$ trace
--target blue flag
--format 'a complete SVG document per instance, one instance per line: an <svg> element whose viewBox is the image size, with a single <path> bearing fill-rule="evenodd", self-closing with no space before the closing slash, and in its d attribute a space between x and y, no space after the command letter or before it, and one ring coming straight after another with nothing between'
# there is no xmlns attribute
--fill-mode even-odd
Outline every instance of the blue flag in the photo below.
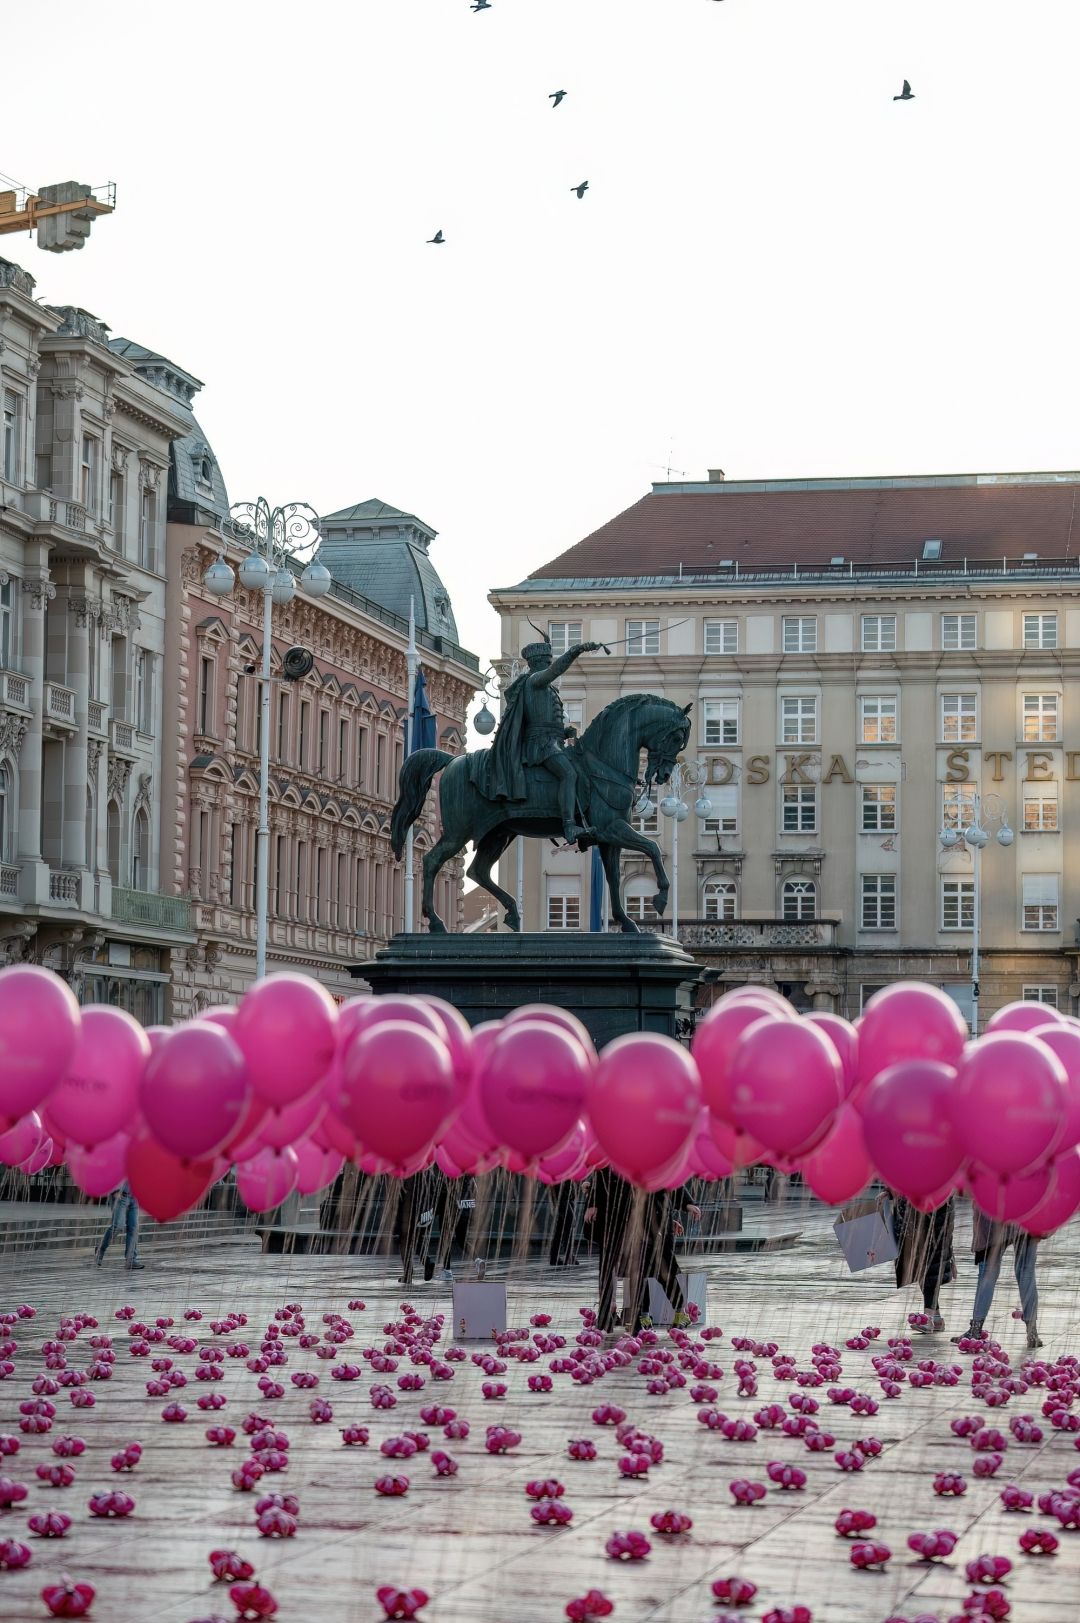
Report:
<svg viewBox="0 0 1080 1623"><path fill-rule="evenodd" d="M599 846L593 845L591 853L590 882L590 933L602 933L605 929L605 874Z"/></svg>
<svg viewBox="0 0 1080 1623"><path fill-rule="evenodd" d="M410 753L423 749L431 749L436 747L436 718L430 707L427 695L425 678L422 667L417 666L414 691L412 698L412 736Z"/></svg>

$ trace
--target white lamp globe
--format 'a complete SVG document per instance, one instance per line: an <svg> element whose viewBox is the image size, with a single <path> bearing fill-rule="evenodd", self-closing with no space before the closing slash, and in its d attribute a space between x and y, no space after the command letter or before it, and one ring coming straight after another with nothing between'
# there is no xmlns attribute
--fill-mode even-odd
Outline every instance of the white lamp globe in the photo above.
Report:
<svg viewBox="0 0 1080 1623"><path fill-rule="evenodd" d="M675 795L669 794L663 797L659 803L659 810L664 816L669 818L675 816L680 803Z"/></svg>
<svg viewBox="0 0 1080 1623"><path fill-rule="evenodd" d="M280 605L288 604L294 598L296 590L296 582L290 571L282 569L274 573L271 590L272 599L274 603Z"/></svg>
<svg viewBox="0 0 1080 1623"><path fill-rule="evenodd" d="M270 581L271 571L269 564L260 554L253 552L244 559L239 568L239 578L245 588L251 591L265 591Z"/></svg>
<svg viewBox="0 0 1080 1623"><path fill-rule="evenodd" d="M477 713L474 719L473 724L477 732L485 736L491 733L496 725L496 719L494 715L485 703Z"/></svg>
<svg viewBox="0 0 1080 1623"><path fill-rule="evenodd" d="M234 572L224 558L220 558L206 570L203 579L203 583L207 591L215 596L222 597L229 594L235 586L235 577Z"/></svg>
<svg viewBox="0 0 1080 1623"><path fill-rule="evenodd" d="M694 808L695 813L698 818L704 820L710 817L713 811L713 803L709 797L703 795L695 801Z"/></svg>
<svg viewBox="0 0 1080 1623"><path fill-rule="evenodd" d="M681 823L685 821L689 814L689 808L685 802L680 799L677 802L674 815L677 822Z"/></svg>
<svg viewBox="0 0 1080 1623"><path fill-rule="evenodd" d="M637 800L633 808L634 814L640 818L645 819L651 816L655 809L653 802L648 794L643 793Z"/></svg>
<svg viewBox="0 0 1080 1623"><path fill-rule="evenodd" d="M1009 826L1005 824L997 833L996 837L999 844L1004 847L1008 847L1012 845L1015 837L1013 829Z"/></svg>
<svg viewBox="0 0 1080 1623"><path fill-rule="evenodd" d="M960 835L957 829L951 828L944 828L940 833L940 842L943 847L948 848L954 848L960 841Z"/></svg>
<svg viewBox="0 0 1080 1623"><path fill-rule="evenodd" d="M987 845L989 837L984 829L976 824L971 826L965 831L964 839L971 847L981 849Z"/></svg>
<svg viewBox="0 0 1080 1623"><path fill-rule="evenodd" d="M320 598L330 591L332 583L332 576L327 567L317 561L312 561L305 569L301 577L301 583L307 594L315 598Z"/></svg>

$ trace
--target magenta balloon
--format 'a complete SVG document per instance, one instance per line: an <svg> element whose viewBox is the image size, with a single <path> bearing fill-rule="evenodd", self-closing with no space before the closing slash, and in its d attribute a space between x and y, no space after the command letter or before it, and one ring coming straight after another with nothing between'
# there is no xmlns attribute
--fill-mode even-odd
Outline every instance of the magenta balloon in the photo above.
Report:
<svg viewBox="0 0 1080 1623"><path fill-rule="evenodd" d="M574 1037L550 1022L532 1020L508 1023L478 1065L477 1084L483 1113L498 1141L530 1159L553 1151L572 1132L583 1110L590 1066L584 1049Z"/></svg>
<svg viewBox="0 0 1080 1623"><path fill-rule="evenodd" d="M472 1032L467 1020L452 1004L442 998L425 994L418 994L417 1002L435 1012L443 1022L453 1062L459 1102L463 1100L469 1088L473 1073Z"/></svg>
<svg viewBox="0 0 1080 1623"><path fill-rule="evenodd" d="M35 1111L29 1111L8 1130L0 1134L0 1162L13 1167L32 1157L45 1135L41 1119Z"/></svg>
<svg viewBox="0 0 1080 1623"><path fill-rule="evenodd" d="M681 1187L691 1174L690 1167L694 1146L694 1141L692 1137L673 1158L663 1166L643 1173L638 1180L642 1188L650 1192L658 1192L662 1190L671 1190Z"/></svg>
<svg viewBox="0 0 1080 1623"><path fill-rule="evenodd" d="M1066 1024L1065 1016L1052 1006L1038 1002L1025 1000L1013 1002L1002 1007L987 1021L985 1029L986 1035L998 1031L1031 1032L1041 1026Z"/></svg>
<svg viewBox="0 0 1080 1623"><path fill-rule="evenodd" d="M193 1022L175 1029L148 1061L138 1095L147 1128L164 1148L183 1159L210 1159L229 1143L245 1115L251 1094L247 1065L240 1048L226 1029L212 1022Z"/></svg>
<svg viewBox="0 0 1080 1623"><path fill-rule="evenodd" d="M249 1211L259 1213L275 1209L288 1197L296 1186L299 1169L298 1157L292 1148L277 1150L266 1148L251 1160L236 1166L236 1186L241 1199Z"/></svg>
<svg viewBox="0 0 1080 1623"><path fill-rule="evenodd" d="M797 1018L793 1004L773 987L762 984L747 983L733 988L725 992L713 1003L712 1008L729 1007L746 1000L763 1002L784 1018Z"/></svg>
<svg viewBox="0 0 1080 1623"><path fill-rule="evenodd" d="M246 1059L253 1090L270 1104L282 1106L310 1091L327 1073L335 1054L337 1008L323 986L308 977L291 971L271 975L251 987L242 998L231 1032Z"/></svg>
<svg viewBox="0 0 1080 1623"><path fill-rule="evenodd" d="M122 1132L88 1150L73 1145L68 1152L68 1167L74 1183L88 1196L98 1198L108 1195L125 1180L127 1173L126 1162L128 1149L131 1139L129 1134Z"/></svg>
<svg viewBox="0 0 1080 1623"><path fill-rule="evenodd" d="M838 1107L842 1096L841 1064L834 1045L819 1029L804 1022L778 1020L767 1017L746 1028L738 1040L729 1067L732 1112L735 1124L754 1136L767 1148L782 1154L791 1153L810 1142Z"/></svg>
<svg viewBox="0 0 1080 1623"><path fill-rule="evenodd" d="M327 1148L331 1148L340 1153L347 1159L354 1160L359 1152L356 1137L348 1126L329 1108L313 1129L313 1134Z"/></svg>
<svg viewBox="0 0 1080 1623"><path fill-rule="evenodd" d="M872 1163L887 1184L913 1200L932 1194L952 1184L964 1156L956 1137L950 1103L957 1073L950 1067L928 1060L910 1059L887 1068L870 1083L861 1104L863 1136Z"/></svg>
<svg viewBox="0 0 1080 1623"><path fill-rule="evenodd" d="M1080 1208L1080 1149L1072 1148L1054 1161L1054 1179L1047 1194L1039 1205L1025 1215L1022 1225L1030 1234L1041 1237L1048 1235L1069 1221Z"/></svg>
<svg viewBox="0 0 1080 1623"><path fill-rule="evenodd" d="M994 1221L1008 1223L1022 1221L1032 1212L1038 1209L1051 1193L1056 1179L1052 1162L1024 1175L1004 1178L985 1168L973 1165L967 1169L966 1182L972 1198L983 1213Z"/></svg>
<svg viewBox="0 0 1080 1623"><path fill-rule="evenodd" d="M48 1137L43 1137L37 1148L27 1160L19 1164L18 1170L29 1176L35 1175L50 1164L54 1148L52 1139Z"/></svg>
<svg viewBox="0 0 1080 1623"><path fill-rule="evenodd" d="M47 1105L48 1118L67 1139L88 1148L132 1126L139 1106L139 1089L151 1046L143 1028L126 1012L110 1006L92 1005L83 1010L78 1041L65 1078L50 1094Z"/></svg>
<svg viewBox="0 0 1080 1623"><path fill-rule="evenodd" d="M310 1196L318 1193L330 1186L336 1180L344 1165L344 1157L338 1152L324 1149L309 1138L293 1145L298 1160L297 1187L301 1194Z"/></svg>
<svg viewBox="0 0 1080 1623"><path fill-rule="evenodd" d="M435 1163L448 1178L456 1179L462 1176L463 1169L451 1158L442 1145L437 1145L435 1151Z"/></svg>
<svg viewBox="0 0 1080 1623"><path fill-rule="evenodd" d="M331 1104L367 1149L399 1166L427 1146L442 1132L456 1105L456 1088L449 1050L442 1039L419 1023L395 1020L371 1024L354 1038L343 1059L340 1097Z"/></svg>
<svg viewBox="0 0 1080 1623"><path fill-rule="evenodd" d="M390 1174L393 1170L393 1163L368 1151L361 1151L357 1157L357 1164L360 1171L369 1176Z"/></svg>
<svg viewBox="0 0 1080 1623"><path fill-rule="evenodd" d="M475 1174L488 1171L499 1164L500 1154L498 1147L490 1145L481 1145L466 1131L459 1116L452 1121L450 1125L442 1134L440 1146L444 1153L458 1168L460 1172Z"/></svg>
<svg viewBox="0 0 1080 1623"><path fill-rule="evenodd" d="M766 1154L765 1147L751 1136L718 1119L710 1114L709 1133L719 1153L737 1169L748 1167L762 1160Z"/></svg>
<svg viewBox="0 0 1080 1623"><path fill-rule="evenodd" d="M215 1179L215 1170L213 1161L184 1161L165 1150L144 1128L129 1142L126 1158L127 1181L139 1207L160 1222L173 1220L199 1204Z"/></svg>
<svg viewBox="0 0 1080 1623"><path fill-rule="evenodd" d="M884 988L870 999L863 1013L859 1027L859 1077L864 1084L889 1067L907 1059L924 1059L954 1067L958 1062L968 1037L967 1027L955 1002L937 988L918 982L897 982Z"/></svg>
<svg viewBox="0 0 1080 1623"><path fill-rule="evenodd" d="M790 1015L781 1012L771 998L746 996L719 1000L699 1024L693 1038L692 1053L700 1074L704 1098L709 1109L718 1120L731 1123L734 1119L731 1095L730 1071L736 1044L744 1031L765 1017L785 1026L791 1023Z"/></svg>
<svg viewBox="0 0 1080 1623"><path fill-rule="evenodd" d="M587 1112L599 1145L613 1164L634 1182L666 1166L687 1146L697 1126L702 1102L701 1082L694 1061L684 1048L664 1035L645 1032L622 1035L604 1048L587 1088Z"/></svg>
<svg viewBox="0 0 1080 1623"><path fill-rule="evenodd" d="M80 1008L69 985L48 969L20 964L0 969L0 1128L6 1128L44 1101L66 1073L74 1055L80 1028Z"/></svg>
<svg viewBox="0 0 1080 1623"><path fill-rule="evenodd" d="M858 1078L858 1035L853 1024L837 1014L827 1011L815 1011L805 1016L806 1021L824 1033L835 1049L841 1064L843 1093L846 1098L854 1091Z"/></svg>
<svg viewBox="0 0 1080 1623"><path fill-rule="evenodd" d="M484 1022L472 1030L472 1042L473 1077L457 1119L475 1142L483 1146L485 1150L498 1147L498 1139L485 1115L477 1081L478 1075L492 1047L506 1028L505 1023L501 1021Z"/></svg>
<svg viewBox="0 0 1080 1623"><path fill-rule="evenodd" d="M262 1147L283 1148L287 1145L296 1146L317 1128L327 1113L328 1106L324 1091L319 1087L280 1109L272 1108L259 1124L254 1137L261 1141ZM238 1148L236 1155L237 1160L245 1159Z"/></svg>
<svg viewBox="0 0 1080 1623"><path fill-rule="evenodd" d="M708 1111L704 1113L704 1121L699 1119L698 1129L692 1144L692 1158L696 1175L705 1177L711 1180L725 1180L734 1174L734 1164L718 1147L708 1124Z"/></svg>
<svg viewBox="0 0 1080 1623"><path fill-rule="evenodd" d="M957 1138L965 1158L1004 1175L1030 1170L1055 1152L1065 1124L1067 1077L1063 1064L1047 1045L1029 1034L1006 1030L991 1033L970 1044L964 1053L950 1101Z"/></svg>
<svg viewBox="0 0 1080 1623"><path fill-rule="evenodd" d="M532 1021L539 1020L558 1027L578 1041L591 1061L596 1061L597 1052L591 1035L581 1020L569 1011L557 1006L539 1004L521 1005L509 1013L502 1022L502 1026L510 1026L524 1020Z"/></svg>
<svg viewBox="0 0 1080 1623"><path fill-rule="evenodd" d="M540 1179L547 1183L556 1183L570 1178L585 1163L586 1149L586 1129L580 1120L563 1144L555 1151L542 1159L539 1171Z"/></svg>
<svg viewBox="0 0 1080 1623"><path fill-rule="evenodd" d="M861 1192L873 1178L873 1169L866 1147L859 1113L848 1103L839 1110L827 1138L802 1162L802 1173L812 1192L829 1205L841 1205Z"/></svg>
<svg viewBox="0 0 1080 1623"><path fill-rule="evenodd" d="M1061 1135L1054 1154L1060 1155L1080 1143L1080 1027L1067 1020L1053 1025L1047 1024L1035 1028L1030 1032L1053 1051L1061 1062L1066 1074L1065 1113Z"/></svg>

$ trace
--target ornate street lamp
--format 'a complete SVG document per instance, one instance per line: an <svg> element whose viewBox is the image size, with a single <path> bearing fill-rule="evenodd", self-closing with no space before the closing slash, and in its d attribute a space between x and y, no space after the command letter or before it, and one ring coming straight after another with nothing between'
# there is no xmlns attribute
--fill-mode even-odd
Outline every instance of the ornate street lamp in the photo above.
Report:
<svg viewBox="0 0 1080 1623"><path fill-rule="evenodd" d="M939 836L942 847L951 850L965 844L971 849L973 866L972 945L971 965L972 997L971 1036L977 1036L979 1024L980 972L979 946L981 922L981 853L991 839L984 822L1000 824L996 832L997 843L1006 849L1014 843L1015 834L1008 822L1003 799L995 794L984 796L977 789L973 798L973 820L965 829L944 827Z"/></svg>
<svg viewBox="0 0 1080 1623"><path fill-rule="evenodd" d="M668 786L668 791L659 802L660 813L672 821L672 878L671 901L672 935L677 942L679 929L678 843L679 825L689 818L690 808L683 796L683 789L695 788L699 791L693 805L694 814L702 824L713 814L713 804L706 791L708 767L705 761L687 762L680 760L673 769ZM638 815L649 815L651 801L643 812L639 801Z"/></svg>

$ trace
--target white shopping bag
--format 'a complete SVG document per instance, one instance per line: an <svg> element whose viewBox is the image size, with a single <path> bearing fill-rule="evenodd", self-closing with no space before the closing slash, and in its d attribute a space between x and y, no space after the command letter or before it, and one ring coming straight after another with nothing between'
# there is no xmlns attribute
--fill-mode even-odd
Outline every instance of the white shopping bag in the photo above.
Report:
<svg viewBox="0 0 1080 1623"><path fill-rule="evenodd" d="M491 1340L495 1332L504 1332L507 1327L507 1297L505 1285L485 1282L454 1283L452 1339L457 1341L474 1340Z"/></svg>
<svg viewBox="0 0 1080 1623"><path fill-rule="evenodd" d="M679 1273L678 1278L686 1306L695 1305L699 1311L698 1323L704 1326L707 1316L707 1275L703 1272ZM649 1314L655 1326L669 1326L674 1321L674 1309L665 1291L654 1277L648 1279L649 1303Z"/></svg>
<svg viewBox="0 0 1080 1623"><path fill-rule="evenodd" d="M891 1228L881 1213L876 1211L846 1220L838 1218L833 1229L851 1272L856 1273L877 1265L894 1261L898 1253L898 1247Z"/></svg>

